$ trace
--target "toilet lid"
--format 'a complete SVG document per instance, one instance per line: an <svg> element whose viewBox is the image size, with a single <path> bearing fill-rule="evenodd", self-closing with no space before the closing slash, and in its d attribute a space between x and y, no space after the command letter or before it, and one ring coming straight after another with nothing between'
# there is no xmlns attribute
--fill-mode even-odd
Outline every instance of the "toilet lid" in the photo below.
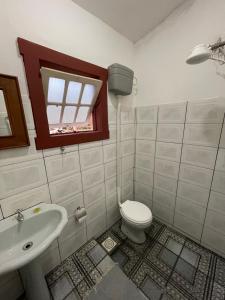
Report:
<svg viewBox="0 0 225 300"><path fill-rule="evenodd" d="M126 200L121 206L121 214L130 221L134 223L147 223L151 221L152 219L152 215L151 211L147 206L142 203L135 201Z"/></svg>

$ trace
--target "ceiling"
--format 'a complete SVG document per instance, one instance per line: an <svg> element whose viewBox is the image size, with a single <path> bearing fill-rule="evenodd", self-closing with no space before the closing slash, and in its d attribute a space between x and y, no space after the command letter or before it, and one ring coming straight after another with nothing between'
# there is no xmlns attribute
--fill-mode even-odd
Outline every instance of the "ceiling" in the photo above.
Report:
<svg viewBox="0 0 225 300"><path fill-rule="evenodd" d="M72 0L77 4L83 8L96 16L133 42L136 42L143 37L150 31L163 21L170 13L186 0Z"/></svg>

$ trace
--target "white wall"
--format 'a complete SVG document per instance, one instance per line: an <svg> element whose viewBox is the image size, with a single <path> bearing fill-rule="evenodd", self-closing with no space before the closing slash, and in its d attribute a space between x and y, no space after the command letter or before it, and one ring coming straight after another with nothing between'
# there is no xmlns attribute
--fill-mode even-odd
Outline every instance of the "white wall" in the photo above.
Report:
<svg viewBox="0 0 225 300"><path fill-rule="evenodd" d="M70 0L47 0L43 1L29 0L2 0L0 14L0 73L18 76L24 106L31 146L23 148L4 150L0 150L0 219L14 213L16 208L26 208L42 201L59 203L67 208L70 217L69 223L58 241L53 243L50 249L41 257L45 273L58 264L90 238L99 234L118 219L119 214L116 203L116 176L115 172L116 136L116 112L112 97L109 97L109 112L110 140L66 147L65 155L61 156L59 148L43 151L37 151L34 142L35 132L22 59L18 50L16 39L20 37L101 66L106 67L111 64L117 62L133 68L133 44L98 19L76 5ZM123 163L124 167L124 197L128 197L126 193L133 192L133 184L126 174L133 171L134 151L134 118L129 112L122 112L122 127L124 151ZM22 292L22 287L18 275L14 272L4 276L0 276L0 299L15 300ZM73 216L76 208L79 204L86 207L88 211L88 220L82 225L77 225ZM14 178L14 181L6 180L7 176Z"/></svg>
<svg viewBox="0 0 225 300"><path fill-rule="evenodd" d="M203 43L212 43L216 41L220 35L225 38L225 0L188 0L185 4L180 7L159 26L147 36L135 45L135 59L136 63L135 72L138 79L138 92L136 105L138 106L171 102L181 102L185 100L193 100L203 98L208 98L225 95L225 79L216 74L215 64L209 61L199 65L191 66L186 64L185 60L191 50L196 44ZM225 65L218 69L220 72L225 73Z"/></svg>

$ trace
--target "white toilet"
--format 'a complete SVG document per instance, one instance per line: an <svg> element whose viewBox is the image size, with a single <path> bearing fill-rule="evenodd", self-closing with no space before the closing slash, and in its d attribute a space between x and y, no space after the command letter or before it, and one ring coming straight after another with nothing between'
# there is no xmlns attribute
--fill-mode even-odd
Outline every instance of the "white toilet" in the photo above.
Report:
<svg viewBox="0 0 225 300"><path fill-rule="evenodd" d="M151 225L152 221L152 212L147 206L140 202L127 200L123 203L119 203L120 211L122 218L122 224L121 229L124 234L131 240L136 243L140 244L145 242L146 238L146 236L144 230Z"/></svg>

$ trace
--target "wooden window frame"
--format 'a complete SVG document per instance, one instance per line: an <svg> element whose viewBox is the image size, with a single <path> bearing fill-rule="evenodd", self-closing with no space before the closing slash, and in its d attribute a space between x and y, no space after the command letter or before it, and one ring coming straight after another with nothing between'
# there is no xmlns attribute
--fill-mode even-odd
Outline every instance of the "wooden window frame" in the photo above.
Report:
<svg viewBox="0 0 225 300"><path fill-rule="evenodd" d="M109 138L108 120L107 101L107 83L108 73L107 69L98 66L78 59L70 56L45 47L20 38L18 38L18 44L20 53L23 57L28 87L32 108L37 136L35 140L37 149L44 149L95 141L107 139ZM94 130L93 131L85 132L54 134L50 135L46 109L46 104L40 69L43 67L60 71L93 78L101 80L103 83L92 113Z"/></svg>

